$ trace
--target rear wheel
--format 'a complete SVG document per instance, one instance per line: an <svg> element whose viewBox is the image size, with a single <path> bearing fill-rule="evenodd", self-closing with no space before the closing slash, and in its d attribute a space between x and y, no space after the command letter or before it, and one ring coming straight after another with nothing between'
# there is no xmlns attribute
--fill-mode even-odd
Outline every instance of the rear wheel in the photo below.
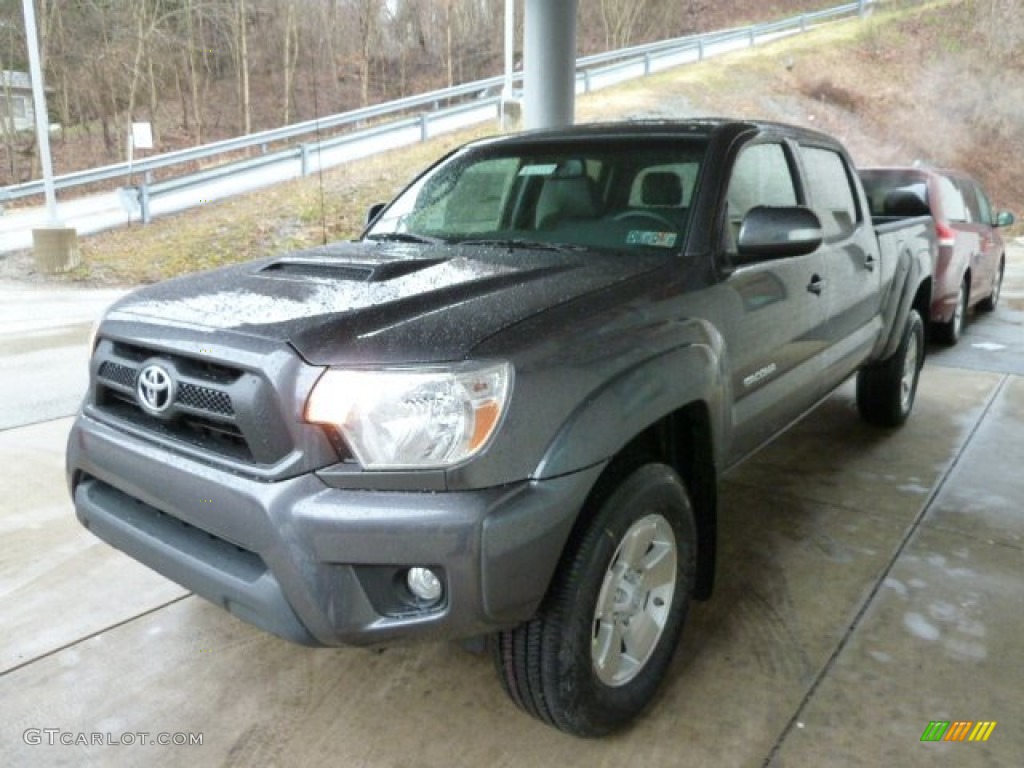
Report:
<svg viewBox="0 0 1024 768"><path fill-rule="evenodd" d="M687 491L677 474L664 464L647 464L629 474L603 501L599 499L587 528L568 552L536 618L492 638L492 649L498 675L507 693L523 710L558 729L580 736L600 736L628 724L651 702L669 664L681 633L693 585L695 565L695 520Z"/></svg>
<svg viewBox="0 0 1024 768"><path fill-rule="evenodd" d="M912 309L907 319L902 340L896 352L889 359L858 371L856 392L858 409L863 419L869 423L885 427L898 427L904 423L912 410L920 373L924 358L924 335L923 324L917 311Z"/></svg>
<svg viewBox="0 0 1024 768"><path fill-rule="evenodd" d="M936 324L937 335L940 341L949 346L955 345L961 338L965 324L968 307L968 291L967 276L965 275L959 287L956 306L950 320L945 323Z"/></svg>
<svg viewBox="0 0 1024 768"><path fill-rule="evenodd" d="M978 303L978 309L982 311L990 312L995 310L998 304L1004 275L1005 265L1005 261L1001 258L993 283L992 290L989 296Z"/></svg>

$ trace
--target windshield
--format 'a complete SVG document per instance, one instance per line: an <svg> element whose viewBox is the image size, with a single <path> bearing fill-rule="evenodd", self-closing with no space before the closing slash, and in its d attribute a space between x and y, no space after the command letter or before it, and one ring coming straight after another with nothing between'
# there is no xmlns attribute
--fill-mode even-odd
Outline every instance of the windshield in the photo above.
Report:
<svg viewBox="0 0 1024 768"><path fill-rule="evenodd" d="M686 235L691 201L706 149L705 139L679 138L674 140L621 137L613 139L483 146L460 151L415 182L390 205L366 233L367 239L392 239L408 241L477 242L511 246L558 246L618 250L679 251Z"/></svg>

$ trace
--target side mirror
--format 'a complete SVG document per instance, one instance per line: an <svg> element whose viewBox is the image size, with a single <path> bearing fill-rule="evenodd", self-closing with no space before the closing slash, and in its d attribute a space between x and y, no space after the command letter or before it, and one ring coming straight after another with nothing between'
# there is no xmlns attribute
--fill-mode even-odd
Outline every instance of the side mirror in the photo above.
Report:
<svg viewBox="0 0 1024 768"><path fill-rule="evenodd" d="M820 247L823 241L823 230L818 216L808 208L799 206L787 207L756 206L748 211L742 222L737 240L737 247L740 258L738 263L751 263L762 260L797 256L812 253Z"/></svg>
<svg viewBox="0 0 1024 768"><path fill-rule="evenodd" d="M365 226L368 227L374 222L383 210L387 207L387 203L375 203L369 207L366 217Z"/></svg>
<svg viewBox="0 0 1024 768"><path fill-rule="evenodd" d="M1006 211L1002 211L997 214L995 225L997 227L1007 227L1015 223L1015 216L1011 213Z"/></svg>

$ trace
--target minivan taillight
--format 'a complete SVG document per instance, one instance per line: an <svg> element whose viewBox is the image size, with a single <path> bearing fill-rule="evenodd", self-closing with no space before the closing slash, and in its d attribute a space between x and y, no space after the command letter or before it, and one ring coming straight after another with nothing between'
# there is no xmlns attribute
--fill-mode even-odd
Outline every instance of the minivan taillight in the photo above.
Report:
<svg viewBox="0 0 1024 768"><path fill-rule="evenodd" d="M956 235L955 230L945 223L936 220L935 226L938 237L939 246L947 246L951 247L955 245Z"/></svg>

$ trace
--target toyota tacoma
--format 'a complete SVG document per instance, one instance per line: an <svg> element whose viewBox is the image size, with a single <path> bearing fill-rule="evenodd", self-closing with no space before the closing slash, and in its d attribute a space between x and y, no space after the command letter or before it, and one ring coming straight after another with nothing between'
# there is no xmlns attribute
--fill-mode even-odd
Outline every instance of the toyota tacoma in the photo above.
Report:
<svg viewBox="0 0 1024 768"><path fill-rule="evenodd" d="M652 698L678 643L690 600L710 597L715 570L717 478L794 422L852 375L861 416L882 427L898 427L911 412L925 349L922 319L929 314L934 226L928 216L875 224L847 151L828 135L771 123L711 120L593 125L480 140L455 150L418 177L389 204L374 207L361 238L175 279L140 289L113 305L99 325L92 351L89 390L69 436L67 479L80 522L101 539L255 626L303 644L380 646L421 638L487 638L502 685L518 706L546 723L579 736L598 736L629 723Z"/></svg>

